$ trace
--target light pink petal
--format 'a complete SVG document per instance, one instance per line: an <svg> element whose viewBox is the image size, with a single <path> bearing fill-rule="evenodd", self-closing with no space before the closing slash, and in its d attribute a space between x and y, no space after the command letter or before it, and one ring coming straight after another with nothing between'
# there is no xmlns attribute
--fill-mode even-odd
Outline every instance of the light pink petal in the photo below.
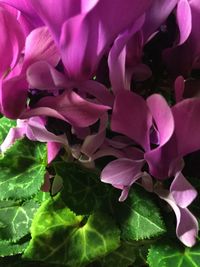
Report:
<svg viewBox="0 0 200 267"><path fill-rule="evenodd" d="M178 2L177 9L177 22L180 32L180 34L179 45L183 44L187 39L189 36L191 32L192 26L192 17L190 5L188 1L189 0L181 0Z"/></svg>
<svg viewBox="0 0 200 267"><path fill-rule="evenodd" d="M50 132L46 129L44 124L39 117L32 117L34 118L30 118L26 123L27 125L26 132L26 136L30 139L41 142L55 142L60 143L64 145L66 145L68 144L67 139L65 135L56 135Z"/></svg>
<svg viewBox="0 0 200 267"><path fill-rule="evenodd" d="M112 161L108 164L103 170L101 174L101 181L107 183L117 186L122 186L124 187L132 185L133 182L137 179L138 179L138 174L141 174L141 169L144 164L144 160L136 161L124 158L123 158Z"/></svg>
<svg viewBox="0 0 200 267"><path fill-rule="evenodd" d="M100 119L100 126L98 131L96 134L90 135L86 137L81 148L81 152L88 156L89 157L91 157L96 150L103 144L105 137L106 133L106 129L108 121L108 116L106 112Z"/></svg>
<svg viewBox="0 0 200 267"><path fill-rule="evenodd" d="M10 147L14 144L16 140L23 138L25 135L25 130L26 129L17 127L15 128L11 128L8 133L5 139L1 145L0 146L0 151L3 153Z"/></svg>
<svg viewBox="0 0 200 267"><path fill-rule="evenodd" d="M152 124L152 119L151 114L145 101L142 97L132 92L126 91L119 93L116 97L114 105L111 123L111 128L115 131L126 135L142 146L146 150L148 151L150 147L149 140L149 134L150 128Z"/></svg>
<svg viewBox="0 0 200 267"><path fill-rule="evenodd" d="M194 187L190 184L182 174L182 173L179 172L175 177L170 187L170 191L175 201L181 208L185 208L191 204L196 197L197 196L197 192Z"/></svg>
<svg viewBox="0 0 200 267"><path fill-rule="evenodd" d="M159 191L155 192L158 194L160 198L164 200L171 206L175 213L177 222L176 229L176 235L185 246L191 247L196 244L196 239L198 235L198 230L199 230L198 226L198 222L194 215L186 208L180 208L175 201L171 195L166 192Z"/></svg>

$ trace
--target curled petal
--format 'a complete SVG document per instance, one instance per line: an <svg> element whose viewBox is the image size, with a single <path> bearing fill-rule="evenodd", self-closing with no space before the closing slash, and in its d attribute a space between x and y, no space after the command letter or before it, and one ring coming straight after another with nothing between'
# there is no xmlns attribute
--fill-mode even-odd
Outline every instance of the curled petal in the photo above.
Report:
<svg viewBox="0 0 200 267"><path fill-rule="evenodd" d="M198 222L194 215L186 208L182 208L178 206L172 195L166 191L157 190L156 192L159 196L159 197L167 202L171 207L175 213L176 217L177 224L176 227L176 235L185 246L191 247L196 244L196 240L198 233L199 228L198 227Z"/></svg>
<svg viewBox="0 0 200 267"><path fill-rule="evenodd" d="M62 88L71 87L71 85L64 75L56 70L52 65L45 61L40 61L33 63L27 70L26 75L27 73L27 79L31 88L36 88L40 90L56 90Z"/></svg>
<svg viewBox="0 0 200 267"><path fill-rule="evenodd" d="M130 186L142 176L142 174L141 169L144 164L144 160L140 160L136 161L124 158L123 158L112 161L108 164L103 170L101 174L101 181L111 184L115 187L123 190L120 199L122 202L127 197Z"/></svg>
<svg viewBox="0 0 200 267"><path fill-rule="evenodd" d="M175 201L181 208L185 208L191 204L196 197L197 196L197 192L193 186L188 182L182 174L183 173L178 173L175 177L170 187L170 191Z"/></svg>
<svg viewBox="0 0 200 267"><path fill-rule="evenodd" d="M105 113L100 119L100 126L98 131L96 134L90 135L86 137L81 148L81 152L88 156L89 157L91 157L96 150L103 144L105 138L106 132L105 132L106 130L108 119L107 113Z"/></svg>
<svg viewBox="0 0 200 267"><path fill-rule="evenodd" d="M136 32L139 31L142 26L144 22L145 16L143 15L135 22L132 28L119 35L116 39L110 51L108 59L109 71L110 78L112 86L112 90L116 93L121 91L122 90L126 89L130 89L131 75L127 76L126 61L127 51L125 50L129 49L126 47L131 38L135 40L134 41L133 45L137 46L137 38L134 39L133 37ZM132 55L132 65L133 65L131 73L132 75L134 65L135 65L139 62L135 62L135 61ZM139 52L135 48L136 53ZM133 56L138 57L138 54ZM140 52L139 55L140 57Z"/></svg>

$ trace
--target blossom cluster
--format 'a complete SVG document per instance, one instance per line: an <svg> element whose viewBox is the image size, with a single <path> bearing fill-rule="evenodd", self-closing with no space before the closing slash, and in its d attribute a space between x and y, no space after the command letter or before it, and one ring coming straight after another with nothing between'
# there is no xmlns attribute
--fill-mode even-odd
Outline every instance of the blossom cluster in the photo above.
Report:
<svg viewBox="0 0 200 267"><path fill-rule="evenodd" d="M0 4L0 29L1 33L0 44L0 112L6 117L17 121L17 127L11 129L1 147L2 153L17 140L25 136L32 141L46 142L48 149L48 163L50 164L63 147L73 159L91 168L95 167L96 160L103 157L112 156L113 160L104 167L101 173L101 180L121 190L120 202L127 198L129 190L136 182L168 203L175 212L177 222L176 235L187 246L193 246L198 232L198 221L188 208L197 196L197 192L184 175L184 160L186 156L200 149L200 129L199 116L200 112L199 81L192 74L200 68L200 42L199 38L200 0L114 0L2 0Z"/></svg>

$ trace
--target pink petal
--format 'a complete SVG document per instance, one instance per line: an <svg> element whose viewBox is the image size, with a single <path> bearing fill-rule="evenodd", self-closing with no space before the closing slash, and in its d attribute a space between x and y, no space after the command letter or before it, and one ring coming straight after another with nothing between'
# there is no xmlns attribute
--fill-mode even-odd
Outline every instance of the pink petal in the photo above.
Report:
<svg viewBox="0 0 200 267"><path fill-rule="evenodd" d="M163 151L162 148L170 139L171 138L174 131L174 121L172 113L170 108L165 100L162 96L156 94L151 96L147 99L147 104L150 110L156 125L159 135L159 146L156 148L148 152L146 152L144 157L149 165L150 173L154 176L158 178L166 178L165 175L167 175L166 170L167 166L166 162L161 163L166 159L162 156ZM162 165L164 165L164 169L163 167Z"/></svg>
<svg viewBox="0 0 200 267"><path fill-rule="evenodd" d="M37 107L48 107L55 110L57 112L62 116L66 118L72 125L79 127L86 127L93 124L94 123L110 108L107 106L94 104L94 103L87 101L82 98L77 94L74 92L64 92L64 93L56 97L45 97L38 102L36 106ZM48 114L43 114L46 115Z"/></svg>
<svg viewBox="0 0 200 267"><path fill-rule="evenodd" d="M188 182L182 174L183 173L178 173L175 177L170 187L170 191L175 201L181 208L185 208L191 204L196 197L197 196L197 192L193 186Z"/></svg>
<svg viewBox="0 0 200 267"><path fill-rule="evenodd" d="M199 118L200 110L200 99L196 98L190 98L192 99L187 99L178 103L172 108L175 124L175 135L177 146L177 154L180 156L184 156L190 153L200 149L200 140L199 136L200 128Z"/></svg>
<svg viewBox="0 0 200 267"><path fill-rule="evenodd" d="M47 62L45 61L39 61L34 63L27 69L26 75L27 73L27 80L31 88L36 88L40 90L54 90L66 88L68 85L69 89L71 85L64 75L65 74L63 74L59 72Z"/></svg>
<svg viewBox="0 0 200 267"><path fill-rule="evenodd" d="M180 32L180 36L179 45L183 44L187 39L189 36L191 32L192 26L192 17L190 5L188 2L188 0L181 0L178 2L177 9L177 22Z"/></svg>
<svg viewBox="0 0 200 267"><path fill-rule="evenodd" d="M125 188L123 187L131 186L138 178L139 180L139 175L141 178L141 169L144 164L143 160L136 161L124 158L123 158L112 161L108 164L103 170L101 174L101 181L107 183L109 183L115 186L115 187L119 186Z"/></svg>
<svg viewBox="0 0 200 267"><path fill-rule="evenodd" d="M27 94L28 85L24 75L20 75L12 78L8 80L4 80L1 86L0 90L2 110L3 114L7 117L13 119L17 119L22 113L25 109L26 108Z"/></svg>
<svg viewBox="0 0 200 267"><path fill-rule="evenodd" d="M0 146L0 152L4 153L6 150L14 144L16 140L23 138L25 135L25 130L26 129L17 127L15 128L11 128L8 133L4 141L3 142Z"/></svg>
<svg viewBox="0 0 200 267"><path fill-rule="evenodd" d="M105 137L106 133L106 129L108 121L108 117L106 113L100 118L100 126L98 131L96 134L90 135L86 137L81 148L81 152L88 156L89 157L91 157L96 150L103 144Z"/></svg>
<svg viewBox="0 0 200 267"><path fill-rule="evenodd" d="M126 89L130 89L131 75L128 78L127 75L126 62L127 50L126 52L127 47L126 46L127 44L137 31L139 31L142 26L144 22L145 16L143 15L135 22L132 28L119 35L116 39L110 51L108 59L109 70L110 78L112 86L112 89L115 94L118 92L118 93L122 90ZM132 65L134 66L137 62L136 63L133 57L132 58ZM136 46L136 44L135 44L137 40L135 40L134 46ZM137 49L134 50L137 52Z"/></svg>
<svg viewBox="0 0 200 267"><path fill-rule="evenodd" d="M175 91L175 95L176 101L177 103L181 101L182 99L183 101L183 95L185 87L185 84L183 76L178 76L175 81L174 83Z"/></svg>
<svg viewBox="0 0 200 267"><path fill-rule="evenodd" d="M171 137L173 133L174 129L174 121L171 109L165 99L161 95L155 94L147 98L147 104L154 120L159 133L159 145L161 146L165 144Z"/></svg>
<svg viewBox="0 0 200 267"><path fill-rule="evenodd" d="M56 142L49 142L47 143L48 159L48 164L50 164L55 158L59 152L61 148L61 144Z"/></svg>
<svg viewBox="0 0 200 267"><path fill-rule="evenodd" d="M111 128L115 131L126 135L142 146L144 149L148 151L150 146L149 141L149 134L150 128L152 124L152 118L147 105L144 99L140 96L134 93L127 91L119 93L116 97L114 105L111 123Z"/></svg>
<svg viewBox="0 0 200 267"><path fill-rule="evenodd" d="M0 7L0 37L1 35L0 42L0 62L1 60L0 69L0 77L4 76L2 75L7 75L7 72L14 67L17 62L19 58L24 45L25 39L23 32L20 25L15 16L11 15L8 11Z"/></svg>
<svg viewBox="0 0 200 267"><path fill-rule="evenodd" d="M171 206L175 213L177 222L176 229L176 235L185 246L191 247L196 244L196 239L198 235L198 222L196 218L194 216L187 208L183 208L179 207L173 198L171 194L165 194L168 192L163 192L158 190L156 193L158 194L160 198L164 200Z"/></svg>
<svg viewBox="0 0 200 267"><path fill-rule="evenodd" d="M43 60L54 66L58 64L60 57L58 50L50 33L48 28L44 26L36 29L31 32L26 39L25 48L25 52L24 63L23 68L24 70L33 63L40 60L42 61Z"/></svg>

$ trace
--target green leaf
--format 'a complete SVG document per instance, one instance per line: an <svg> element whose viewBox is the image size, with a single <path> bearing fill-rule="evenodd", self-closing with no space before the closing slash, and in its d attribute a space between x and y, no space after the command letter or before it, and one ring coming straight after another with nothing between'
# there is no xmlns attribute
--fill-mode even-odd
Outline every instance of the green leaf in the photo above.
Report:
<svg viewBox="0 0 200 267"><path fill-rule="evenodd" d="M97 213L87 216L78 216L65 206L65 204L61 199L58 194L54 199L46 200L39 209L33 221L31 229L32 239L24 254L25 258L57 264L62 264L73 267L82 266L97 259L102 256L104 256L117 248L120 242L120 233L112 218L105 214Z"/></svg>
<svg viewBox="0 0 200 267"><path fill-rule="evenodd" d="M43 184L46 165L46 145L42 143L37 142L33 142L26 139L17 141L10 149L8 149L3 158L0 159L0 170L1 168L0 177L0 199L22 199L29 198L38 192L42 184Z"/></svg>
<svg viewBox="0 0 200 267"><path fill-rule="evenodd" d="M7 117L3 117L1 118L0 119L0 144L1 144L7 135L10 129L11 128L16 126L16 121L5 118Z"/></svg>
<svg viewBox="0 0 200 267"><path fill-rule="evenodd" d="M63 179L63 189L61 193L62 198L69 208L78 214L88 214L97 209L102 205L103 199L107 193L105 184L100 181L99 174L93 170L85 168L75 163L70 163L63 162L59 163L55 163L54 165L57 175Z"/></svg>
<svg viewBox="0 0 200 267"><path fill-rule="evenodd" d="M136 258L136 247L129 243L125 243L125 241L119 248L100 260L101 267L128 267L135 262Z"/></svg>
<svg viewBox="0 0 200 267"><path fill-rule="evenodd" d="M168 242L163 243L159 242L159 243L154 244L149 251L148 258L148 264L152 267L170 267L174 266L181 267L199 267L200 261L200 244L197 244L195 247L191 248L185 248L176 244Z"/></svg>
<svg viewBox="0 0 200 267"><path fill-rule="evenodd" d="M11 201L8 201L8 205L6 207L6 201L4 201L0 202L0 237L1 241L3 240L12 241L16 241L23 237L25 235L29 233L29 231L32 221L33 217L35 213L38 208L38 204L31 200L26 202L21 205L18 203L11 203Z"/></svg>
<svg viewBox="0 0 200 267"><path fill-rule="evenodd" d="M142 240L148 238L156 237L164 233L165 233L165 227L163 222L160 216L159 210L152 198L152 194L147 193L144 189L140 188L135 185L133 190L130 191L128 199L122 203L118 203L116 206L115 212L117 216L121 226L122 234L122 239L129 241L138 240Z"/></svg>
<svg viewBox="0 0 200 267"><path fill-rule="evenodd" d="M27 241L23 243L18 242L16 243L17 242L4 241L0 241L0 257L10 256L18 254L21 254L25 249L28 245L29 242Z"/></svg>
<svg viewBox="0 0 200 267"><path fill-rule="evenodd" d="M46 200L50 198L51 198L50 194L51 193L47 192L40 191L35 195L34 200L40 204L44 202Z"/></svg>

